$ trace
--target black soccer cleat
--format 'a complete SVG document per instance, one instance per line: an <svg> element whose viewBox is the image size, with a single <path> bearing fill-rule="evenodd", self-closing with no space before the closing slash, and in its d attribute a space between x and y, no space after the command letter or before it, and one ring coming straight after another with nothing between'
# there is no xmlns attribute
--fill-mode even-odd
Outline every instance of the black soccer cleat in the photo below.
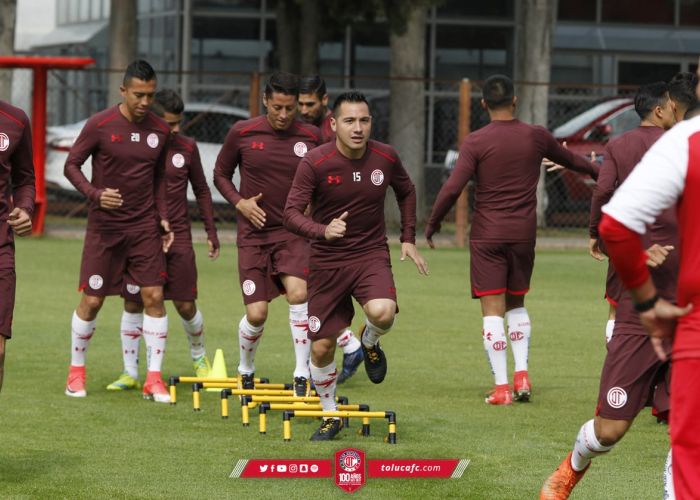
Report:
<svg viewBox="0 0 700 500"><path fill-rule="evenodd" d="M253 390L255 389L254 378L254 373L250 373L252 374L241 374L240 377L240 385L241 389L248 390Z"/></svg>
<svg viewBox="0 0 700 500"><path fill-rule="evenodd" d="M310 441L325 441L332 440L340 431L344 427L341 419L332 418L324 419L321 425L317 431L311 436Z"/></svg>
<svg viewBox="0 0 700 500"><path fill-rule="evenodd" d="M367 348L362 342L362 350L364 354L364 364L369 380L375 384L381 383L385 378L387 371L387 360L385 355L378 342L373 348Z"/></svg>
<svg viewBox="0 0 700 500"><path fill-rule="evenodd" d="M294 395L298 397L305 397L309 395L310 391L309 382L306 377L294 377L294 385L293 383L294 391Z"/></svg>

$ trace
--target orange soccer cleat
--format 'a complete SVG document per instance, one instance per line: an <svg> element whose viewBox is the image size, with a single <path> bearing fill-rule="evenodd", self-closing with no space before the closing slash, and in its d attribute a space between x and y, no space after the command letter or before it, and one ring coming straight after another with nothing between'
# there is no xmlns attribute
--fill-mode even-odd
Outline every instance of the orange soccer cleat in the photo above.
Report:
<svg viewBox="0 0 700 500"><path fill-rule="evenodd" d="M522 402L528 402L531 397L531 386L528 375L528 371L518 371L514 373L514 400Z"/></svg>
<svg viewBox="0 0 700 500"><path fill-rule="evenodd" d="M496 385L492 391L488 393L485 402L492 405L508 405L512 404L513 396L509 384L504 384L502 385Z"/></svg>
<svg viewBox="0 0 700 500"><path fill-rule="evenodd" d="M147 375L146 381L143 386L143 399L151 399L156 402L161 403L170 403L171 401L170 395L161 377L160 372L148 372Z"/></svg>
<svg viewBox="0 0 700 500"><path fill-rule="evenodd" d="M70 368L65 388L65 395L73 397L86 397L85 380L86 382L85 366L80 367L71 365Z"/></svg>
<svg viewBox="0 0 700 500"><path fill-rule="evenodd" d="M590 464L583 470L579 472L574 470L571 465L571 459L572 453L570 452L559 466L545 482L540 493L540 500L567 500L573 489L589 468Z"/></svg>

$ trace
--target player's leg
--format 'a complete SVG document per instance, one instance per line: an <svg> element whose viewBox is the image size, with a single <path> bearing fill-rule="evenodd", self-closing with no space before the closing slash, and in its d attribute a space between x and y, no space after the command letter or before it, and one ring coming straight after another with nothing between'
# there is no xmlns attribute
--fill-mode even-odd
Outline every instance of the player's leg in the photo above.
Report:
<svg viewBox="0 0 700 500"><path fill-rule="evenodd" d="M200 310L198 309L194 300L188 300L184 301L176 300L172 301L181 319L185 333L187 337L190 348L191 357L196 376L201 377L208 377L211 369L206 353L203 316Z"/></svg>
<svg viewBox="0 0 700 500"><path fill-rule="evenodd" d="M124 297L124 309L122 313L120 328L120 335L124 368L120 376L107 386L107 390L118 391L137 389L141 387L139 380L138 365L140 341L142 335L143 315L143 305L140 298L140 287L129 283L125 283Z"/></svg>
<svg viewBox="0 0 700 500"><path fill-rule="evenodd" d="M674 348L673 371L672 377L670 426L673 463L673 484L677 500L695 498L700 488L700 476L698 472L700 468L700 434L697 429L697 417L700 413L700 398L698 394L697 374L700 370L700 358L678 358L678 351ZM687 338L688 334L694 336L698 334L697 324L690 330L687 320L692 318L686 317L679 324L676 334L676 347L681 336ZM698 314L692 310L691 315Z"/></svg>
<svg viewBox="0 0 700 500"><path fill-rule="evenodd" d="M15 298L16 280L15 272L13 266L5 269L0 270L0 391L2 388L4 373L4 364L6 344L6 340L11 338L11 330Z"/></svg>
<svg viewBox="0 0 700 500"><path fill-rule="evenodd" d="M343 357L342 370L338 377L338 384L342 384L354 375L360 365L364 361L364 356L361 344L350 328L346 328L339 336L337 340L337 346L343 350Z"/></svg>
<svg viewBox="0 0 700 500"><path fill-rule="evenodd" d="M295 368L293 373L294 389L297 396L308 396L310 384L309 359L311 343L308 337L308 320L307 281L291 275L284 274L279 276L286 291L286 297L289 304L289 321L295 355Z"/></svg>
<svg viewBox="0 0 700 500"><path fill-rule="evenodd" d="M85 384L86 378L85 363L86 353L91 339L95 330L96 317L104 302L104 296L91 296L83 293L80 303L73 314L71 325L71 362L65 389L65 394L74 397L86 397L86 391Z"/></svg>

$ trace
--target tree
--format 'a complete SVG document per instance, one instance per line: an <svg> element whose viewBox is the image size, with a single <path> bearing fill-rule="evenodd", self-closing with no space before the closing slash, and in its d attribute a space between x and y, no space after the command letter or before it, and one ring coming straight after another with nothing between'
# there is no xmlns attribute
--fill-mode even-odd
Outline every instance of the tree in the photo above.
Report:
<svg viewBox="0 0 700 500"><path fill-rule="evenodd" d="M16 0L0 0L0 54L6 55L10 55L14 54L14 43L16 15ZM7 101L11 101L12 82L12 69L0 69L0 99Z"/></svg>
<svg viewBox="0 0 700 500"><path fill-rule="evenodd" d="M122 83L124 70L129 64L137 58L137 33L138 29L137 10L137 0L111 0L111 5L109 29L109 66L111 70L109 74L108 105L113 105L121 100L119 87Z"/></svg>
<svg viewBox="0 0 700 500"><path fill-rule="evenodd" d="M551 57L553 37L557 14L557 0L523 0L518 3L520 8L516 31L516 47L515 80L521 82L517 88L518 101L517 114L519 119L525 122L546 126L548 113L548 95L551 70ZM539 227L545 226L545 170L542 169L537 190L537 218Z"/></svg>

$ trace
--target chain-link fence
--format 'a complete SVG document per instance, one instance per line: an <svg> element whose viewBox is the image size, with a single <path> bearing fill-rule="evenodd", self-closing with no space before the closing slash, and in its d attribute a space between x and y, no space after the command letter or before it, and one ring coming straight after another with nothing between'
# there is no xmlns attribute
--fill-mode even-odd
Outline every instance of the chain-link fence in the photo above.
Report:
<svg viewBox="0 0 700 500"><path fill-rule="evenodd" d="M71 145L88 116L107 107L108 71L91 69L82 71L66 70L51 70L48 77L47 142L46 169L49 227L53 224L80 224L88 210L85 200L63 176L63 165ZM216 73L192 72L187 74L160 72L158 86L177 88L186 98L184 133L197 139L207 177L211 181L216 157L231 124L250 116L251 98L259 105L251 108L261 113L259 96L264 79L245 73ZM550 85L549 90L548 127L574 152L589 156L593 151L600 162L606 140L634 127L639 123L630 99L635 89L609 86ZM441 186L449 174L451 163L458 146L460 103L460 81L425 81L425 130L424 179L425 211L421 218L426 218ZM546 174L544 226L556 228L584 228L587 224L592 184L583 176L565 170ZM388 143L389 136L390 95L388 78L326 78L331 102L341 91L357 87L367 95L373 117L373 137ZM31 71L14 69L10 101L31 113ZM488 116L480 104L480 82L471 82L468 129L474 131L488 123ZM235 221L235 210L227 204L212 185L216 215L221 223ZM190 191L193 210L192 215L197 218L193 195ZM0 76L9 74L12 70L0 69Z"/></svg>

